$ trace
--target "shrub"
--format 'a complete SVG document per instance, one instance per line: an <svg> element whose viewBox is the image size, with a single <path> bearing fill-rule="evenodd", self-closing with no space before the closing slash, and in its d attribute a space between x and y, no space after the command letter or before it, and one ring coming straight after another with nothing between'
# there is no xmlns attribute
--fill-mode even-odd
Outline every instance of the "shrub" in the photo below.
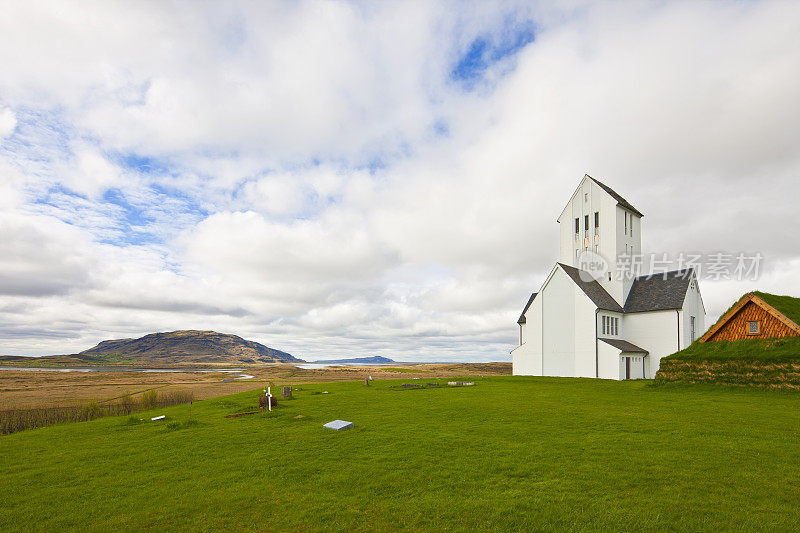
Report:
<svg viewBox="0 0 800 533"><path fill-rule="evenodd" d="M128 395L124 395L119 401L105 404L92 401L84 405L26 409L13 409L0 411L0 434L7 434L19 431L52 425L65 422L87 421L104 416L127 415L138 411L187 403L193 400L193 392L183 390L171 390L158 395L155 390L149 390L142 394L139 400ZM136 424L141 422L135 417L129 417L126 424Z"/></svg>
<svg viewBox="0 0 800 533"><path fill-rule="evenodd" d="M140 400L141 409L146 410L154 408L158 406L158 393L154 390L148 390L141 395Z"/></svg>
<svg viewBox="0 0 800 533"><path fill-rule="evenodd" d="M125 394L121 399L119 403L120 410L122 414L129 414L135 411L137 406L137 402L129 395Z"/></svg>
<svg viewBox="0 0 800 533"><path fill-rule="evenodd" d="M81 414L82 420L92 420L98 418L104 414L104 409L95 401L90 401L89 403L83 406Z"/></svg>

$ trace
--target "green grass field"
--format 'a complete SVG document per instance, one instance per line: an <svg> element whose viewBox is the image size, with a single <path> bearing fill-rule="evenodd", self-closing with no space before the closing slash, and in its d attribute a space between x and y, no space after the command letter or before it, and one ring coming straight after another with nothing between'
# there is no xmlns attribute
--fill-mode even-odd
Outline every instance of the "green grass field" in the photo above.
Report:
<svg viewBox="0 0 800 533"><path fill-rule="evenodd" d="M258 391L194 403L192 424L186 406L33 430L0 437L0 530L193 530L224 529L277 531L294 530L498 529L503 530L797 530L800 523L800 402L799 393L705 386L653 388L644 383L576 379L503 377L476 379L474 388L389 389L400 382L309 384L269 415L259 414L228 419L224 416L256 407ZM354 421L356 428L336 433L320 426L336 418ZM150 415L167 414L167 422L149 422Z"/></svg>

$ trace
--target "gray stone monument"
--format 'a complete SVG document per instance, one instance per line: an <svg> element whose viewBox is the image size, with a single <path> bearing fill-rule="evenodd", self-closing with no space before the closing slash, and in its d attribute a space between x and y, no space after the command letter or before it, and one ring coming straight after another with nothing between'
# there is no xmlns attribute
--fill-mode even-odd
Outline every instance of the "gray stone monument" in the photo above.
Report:
<svg viewBox="0 0 800 533"><path fill-rule="evenodd" d="M354 424L351 422L340 420L335 420L330 422L323 425L323 427L331 429L338 431L354 427Z"/></svg>

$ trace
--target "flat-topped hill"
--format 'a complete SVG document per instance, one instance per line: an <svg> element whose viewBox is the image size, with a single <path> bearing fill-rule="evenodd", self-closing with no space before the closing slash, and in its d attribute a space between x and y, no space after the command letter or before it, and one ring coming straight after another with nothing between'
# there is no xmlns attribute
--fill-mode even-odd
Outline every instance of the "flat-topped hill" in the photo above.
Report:
<svg viewBox="0 0 800 533"><path fill-rule="evenodd" d="M174 364L197 363L252 364L284 362L304 362L288 353L274 349L253 341L249 341L235 335L219 333L213 331L181 330L169 332L155 333L134 339L129 338L103 341L93 348L80 352L79 356L89 356L107 362L146 364Z"/></svg>

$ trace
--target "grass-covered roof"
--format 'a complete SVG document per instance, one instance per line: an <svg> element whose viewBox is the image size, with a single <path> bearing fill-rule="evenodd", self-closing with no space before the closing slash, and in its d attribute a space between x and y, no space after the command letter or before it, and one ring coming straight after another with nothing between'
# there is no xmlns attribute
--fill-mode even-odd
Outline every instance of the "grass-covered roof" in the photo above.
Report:
<svg viewBox="0 0 800 533"><path fill-rule="evenodd" d="M712 329L720 323L732 309L733 309L744 299L752 294L760 298L800 326L800 298L782 295L776 295L759 291L753 291L743 295L734 302L725 312L721 314L718 320L708 330Z"/></svg>
<svg viewBox="0 0 800 533"><path fill-rule="evenodd" d="M788 337L773 339L746 339L734 341L695 342L683 350L668 356L672 359L695 360L746 359L773 360L800 360L800 337ZM745 298L753 294L761 299L791 320L800 326L800 298L755 291L743 295L724 313L713 327L719 324L721 320Z"/></svg>
<svg viewBox="0 0 800 533"><path fill-rule="evenodd" d="M667 356L670 359L693 361L714 360L727 360L734 359L772 361L800 361L800 337L787 337L774 339L746 339L734 341L720 341L700 343L696 341L685 349Z"/></svg>
<svg viewBox="0 0 800 533"><path fill-rule="evenodd" d="M800 298L782 295L777 295L756 291L752 294L754 294L783 314L788 318L800 326Z"/></svg>

